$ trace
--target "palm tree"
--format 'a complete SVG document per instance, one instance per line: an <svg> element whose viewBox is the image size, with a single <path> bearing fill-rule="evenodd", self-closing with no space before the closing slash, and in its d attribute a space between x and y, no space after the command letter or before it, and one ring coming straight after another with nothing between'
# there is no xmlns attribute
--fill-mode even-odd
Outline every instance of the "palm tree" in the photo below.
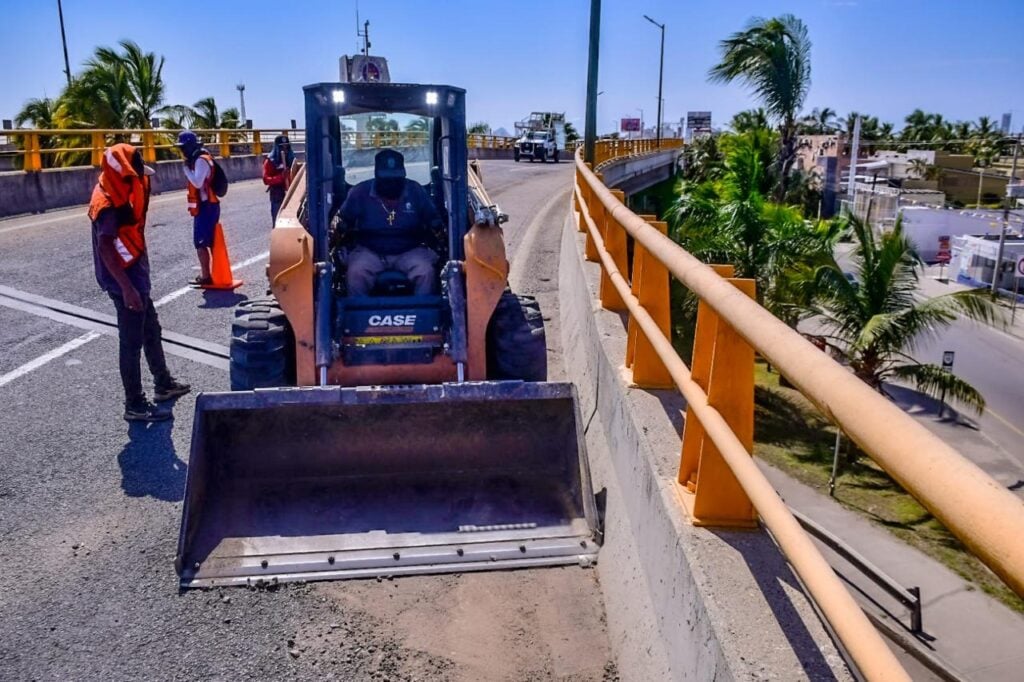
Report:
<svg viewBox="0 0 1024 682"><path fill-rule="evenodd" d="M718 147L718 136L714 135L698 136L689 144L683 148L683 167L682 174L684 182L699 183L712 179L720 172L722 157Z"/></svg>
<svg viewBox="0 0 1024 682"><path fill-rule="evenodd" d="M214 97L206 97L195 102L191 109L190 126L197 129L215 129L236 128L240 127L240 116L238 110L233 107L220 111Z"/></svg>
<svg viewBox="0 0 1024 682"><path fill-rule="evenodd" d="M832 133L836 130L838 121L836 111L828 107L821 108L823 109L815 108L810 113L800 119L800 125L804 134L812 134L819 135Z"/></svg>
<svg viewBox="0 0 1024 682"><path fill-rule="evenodd" d="M785 179L795 155L796 118L804 103L810 84L811 69L810 58L811 45L805 24L793 15L787 14L771 19L753 18L744 30L720 42L721 61L709 70L709 81L725 83L739 80L752 90L770 115L779 121L781 147L777 162L778 184L774 195L780 200L785 190Z"/></svg>
<svg viewBox="0 0 1024 682"><path fill-rule="evenodd" d="M764 129L739 135L723 135L720 143L725 157L720 177L700 183L682 183L681 194L666 213L673 226L673 237L689 251L706 262L733 263L739 276L758 280L758 300L786 321L795 324L796 318L790 314L786 274L794 264L830 250L814 226L809 226L798 207L769 202L764 198L777 185L772 162L778 146L776 133Z"/></svg>
<svg viewBox="0 0 1024 682"><path fill-rule="evenodd" d="M145 52L134 42L125 40L119 43L121 51L108 47L98 47L91 58L85 62L85 68L66 89L61 99L63 104L61 113L68 127L129 128L149 128L151 119L162 103L165 89L162 74L164 58Z"/></svg>
<svg viewBox="0 0 1024 682"><path fill-rule="evenodd" d="M490 134L491 128L489 124L485 122L481 121L473 124L467 129L467 133L472 134L481 134L485 135Z"/></svg>
<svg viewBox="0 0 1024 682"><path fill-rule="evenodd" d="M564 131L567 144L576 142L580 137L578 132L574 125L570 122L566 122L564 125Z"/></svg>
<svg viewBox="0 0 1024 682"><path fill-rule="evenodd" d="M924 265L903 232L901 216L897 219L893 229L877 238L871 226L851 215L848 220L853 233L855 246L851 259L856 281L851 281L832 256L813 271L819 302L807 307L807 312L819 318L828 332L827 337L843 348L851 367L860 379L882 392L885 381L894 379L912 381L919 390L934 397L942 393L981 412L986 404L980 393L967 382L933 364L919 362L910 355L917 342L949 326L960 316L990 324L1000 320L998 309L988 298L973 291L963 291L925 299L918 293L918 279Z"/></svg>
<svg viewBox="0 0 1024 682"><path fill-rule="evenodd" d="M14 120L15 126L21 127L29 122L34 129L54 129L58 127L56 120L58 103L47 97L40 99L34 98L27 101L15 116ZM53 135L39 135L39 149L52 149L55 145ZM54 167L56 159L53 154L41 154L43 167ZM19 138L19 146L24 146L23 138Z"/></svg>
<svg viewBox="0 0 1024 682"><path fill-rule="evenodd" d="M768 115L764 108L756 108L737 112L733 117L729 125L735 133L744 133L756 130L765 129L769 129Z"/></svg>
<svg viewBox="0 0 1024 682"><path fill-rule="evenodd" d="M920 158L913 158L909 160L909 166L908 171L919 179L924 179L927 174L927 170L929 166L928 162L924 159Z"/></svg>

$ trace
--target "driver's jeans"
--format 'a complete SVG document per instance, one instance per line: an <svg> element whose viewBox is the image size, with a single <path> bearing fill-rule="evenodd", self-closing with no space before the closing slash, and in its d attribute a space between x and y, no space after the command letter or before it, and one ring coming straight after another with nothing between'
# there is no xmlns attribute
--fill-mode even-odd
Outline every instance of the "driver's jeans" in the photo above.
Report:
<svg viewBox="0 0 1024 682"><path fill-rule="evenodd" d="M352 296L369 296L377 277L384 270L395 270L404 274L412 283L415 295L426 295L434 292L436 279L435 266L439 257L434 251L423 245L396 255L382 255L362 246L357 246L348 252L346 261L348 294Z"/></svg>

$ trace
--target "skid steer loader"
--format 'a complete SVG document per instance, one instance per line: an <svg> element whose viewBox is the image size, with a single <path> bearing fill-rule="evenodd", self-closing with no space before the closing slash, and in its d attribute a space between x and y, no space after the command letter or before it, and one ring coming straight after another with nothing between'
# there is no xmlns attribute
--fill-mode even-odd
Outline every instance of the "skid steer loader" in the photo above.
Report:
<svg viewBox="0 0 1024 682"><path fill-rule="evenodd" d="M464 90L441 85L327 83L305 86L306 164L296 171L271 235L270 297L246 302L237 308L231 343L231 393L202 393L197 399L176 566L182 588L589 563L596 560L600 535L575 390L570 383L547 383L543 320L535 301L507 290L508 267L500 225L507 218L493 205L467 156ZM402 152L408 179L421 183L443 218L435 293L415 296L402 272L384 270L368 296L349 296L345 275L346 240L351 231L338 212L353 185L373 178L374 154L384 147Z"/></svg>

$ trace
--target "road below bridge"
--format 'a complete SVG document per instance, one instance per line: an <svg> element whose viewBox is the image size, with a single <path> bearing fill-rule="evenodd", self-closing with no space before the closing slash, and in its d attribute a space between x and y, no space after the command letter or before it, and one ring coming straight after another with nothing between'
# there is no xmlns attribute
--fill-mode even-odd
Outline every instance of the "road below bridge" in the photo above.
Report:
<svg viewBox="0 0 1024 682"><path fill-rule="evenodd" d="M597 571L574 567L510 572L287 585L267 590L230 589L179 593L173 565L188 457L195 392L228 390L226 370L173 355L168 358L174 374L193 385L193 394L177 401L174 423L129 426L123 421L116 338L15 307L0 299L0 381L0 546L6 587L0 599L4 636L0 646L0 668L8 679L516 679L615 680ZM233 262L245 285L233 293L201 293L185 286L196 270L183 192L153 197L148 229L155 301L165 330L226 347L234 304L266 292L264 272L270 227L268 201L260 182L234 184L224 201L222 218ZM547 165L483 162L484 184L512 218L506 227L514 286L539 298L548 321L549 362L554 380L565 378L559 343L556 273L560 233L571 186L571 164ZM82 207L0 222L0 286L111 315L112 305L93 280L89 223Z"/></svg>

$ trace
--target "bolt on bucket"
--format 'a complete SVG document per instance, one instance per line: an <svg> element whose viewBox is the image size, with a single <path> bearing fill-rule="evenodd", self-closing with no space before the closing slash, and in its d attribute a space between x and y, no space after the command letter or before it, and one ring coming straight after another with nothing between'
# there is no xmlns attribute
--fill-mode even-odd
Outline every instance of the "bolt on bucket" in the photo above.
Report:
<svg viewBox="0 0 1024 682"><path fill-rule="evenodd" d="M200 395L197 400L176 567L183 587L451 572L581 563L587 566L597 558L597 519L574 386L563 383L478 382L421 386L349 388L288 388Z"/></svg>

